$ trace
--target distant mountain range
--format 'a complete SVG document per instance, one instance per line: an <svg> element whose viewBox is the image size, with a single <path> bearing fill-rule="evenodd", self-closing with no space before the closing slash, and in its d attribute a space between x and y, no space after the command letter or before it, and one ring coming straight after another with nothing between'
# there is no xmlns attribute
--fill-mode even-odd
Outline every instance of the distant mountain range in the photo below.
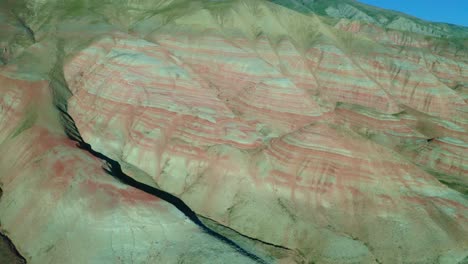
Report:
<svg viewBox="0 0 468 264"><path fill-rule="evenodd" d="M404 31L426 35L439 37L462 38L468 37L468 27L444 23L430 22L399 12L384 9L364 4L354 0L271 0L271 2L287 7L302 13L313 13L324 16L332 17L338 19L342 18L364 22L376 25L385 28Z"/></svg>

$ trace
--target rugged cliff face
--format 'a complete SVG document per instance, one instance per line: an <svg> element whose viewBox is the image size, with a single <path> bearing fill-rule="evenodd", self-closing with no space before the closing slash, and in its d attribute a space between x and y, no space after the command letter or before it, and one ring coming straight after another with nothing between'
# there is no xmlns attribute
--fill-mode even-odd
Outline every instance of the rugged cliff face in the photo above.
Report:
<svg viewBox="0 0 468 264"><path fill-rule="evenodd" d="M82 0L52 1L5 1L0 8L0 189L0 231L11 239L20 255L29 263L457 263L468 262L468 100L468 28L427 22L402 14L366 6L354 1L152 0L88 1Z"/></svg>

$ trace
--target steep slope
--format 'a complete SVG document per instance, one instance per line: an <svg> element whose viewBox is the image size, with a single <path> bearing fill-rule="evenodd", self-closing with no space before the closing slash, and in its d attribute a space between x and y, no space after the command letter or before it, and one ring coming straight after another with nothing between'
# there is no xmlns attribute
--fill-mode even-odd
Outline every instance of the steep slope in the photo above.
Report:
<svg viewBox="0 0 468 264"><path fill-rule="evenodd" d="M368 23L377 26L384 28L422 34L430 36L441 37L464 38L468 37L468 30L466 27L450 24L429 22L403 13L379 8L361 3L355 0L269 0L272 2L298 11L304 13L313 13L337 19L341 18Z"/></svg>
<svg viewBox="0 0 468 264"><path fill-rule="evenodd" d="M6 33L0 79L1 102L0 141L3 155L0 159L0 180L4 194L0 201L0 222L26 260L33 263L184 263L244 263L257 261L241 253L243 249L268 263L462 263L468 258L468 172L467 142L468 58L466 41L438 38L443 34L459 37L468 35L466 29L423 22L423 30L395 28L374 18L378 15L387 18L395 13L373 9L351 1L311 2L316 13L302 14L267 1L68 1L31 1L4 4ZM166 201L125 184L107 174L110 159L122 168L122 172L147 187L163 190L181 199L208 227L234 241L239 249L211 235ZM339 14L340 21L318 15L334 16L330 8L345 5L358 7L374 20L361 21L364 15ZM81 138L90 148L81 149L64 134L74 139ZM293 8L299 1L281 2Z"/></svg>

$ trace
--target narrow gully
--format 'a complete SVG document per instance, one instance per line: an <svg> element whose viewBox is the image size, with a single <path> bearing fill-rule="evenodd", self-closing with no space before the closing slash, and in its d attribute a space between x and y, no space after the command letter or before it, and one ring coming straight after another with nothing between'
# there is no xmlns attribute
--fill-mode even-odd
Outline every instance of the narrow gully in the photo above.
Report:
<svg viewBox="0 0 468 264"><path fill-rule="evenodd" d="M240 246L232 240L220 234L208 227L200 220L192 209L179 198L169 193L137 181L123 172L119 163L103 154L94 150L91 145L85 142L81 136L78 129L73 119L67 112L57 105L58 110L60 111L65 132L69 139L77 142L77 147L88 152L94 156L104 161L109 168L103 168L107 173L123 183L157 197L173 205L194 223L198 226L205 232L215 238L227 244L243 255L257 262L258 263L267 264L268 262L255 254L248 251Z"/></svg>
<svg viewBox="0 0 468 264"><path fill-rule="evenodd" d="M11 240L7 235L0 232L0 263L19 264L23 264L27 263L26 259L21 255Z"/></svg>
<svg viewBox="0 0 468 264"><path fill-rule="evenodd" d="M6 233L2 233L1 228L1 222L0 225L0 263L8 263L15 264L19 263L23 264L27 263L26 259L21 255L12 241L7 235ZM1 187L1 182L0 185L0 199L2 198L3 192L2 188Z"/></svg>

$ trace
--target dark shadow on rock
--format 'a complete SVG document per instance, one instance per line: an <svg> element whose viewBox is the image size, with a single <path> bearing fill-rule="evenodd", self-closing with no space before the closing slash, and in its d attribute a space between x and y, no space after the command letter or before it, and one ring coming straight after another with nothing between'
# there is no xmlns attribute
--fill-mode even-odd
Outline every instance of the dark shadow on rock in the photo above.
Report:
<svg viewBox="0 0 468 264"><path fill-rule="evenodd" d="M193 210L179 198L169 193L137 181L123 172L120 164L116 161L93 149L92 146L84 141L79 132L72 117L64 110L57 106L62 115L62 122L65 132L70 139L77 142L77 147L86 151L105 162L106 166L104 169L107 173L123 183L155 196L173 205L194 223L201 228L204 232L234 248L239 253L259 263L268 263L267 261L241 247L232 240L222 235L208 227L201 221Z"/></svg>
<svg viewBox="0 0 468 264"><path fill-rule="evenodd" d="M0 263L11 264L22 264L27 263L25 258L19 253L15 246L9 238L5 235L1 233L0 234Z"/></svg>
<svg viewBox="0 0 468 264"><path fill-rule="evenodd" d="M21 255L12 242L6 235L1 232L0 233L0 263L11 264L23 264L27 263L25 258ZM0 200L2 197L3 192L1 188L0 189ZM0 224L0 229L1 227L1 222Z"/></svg>

